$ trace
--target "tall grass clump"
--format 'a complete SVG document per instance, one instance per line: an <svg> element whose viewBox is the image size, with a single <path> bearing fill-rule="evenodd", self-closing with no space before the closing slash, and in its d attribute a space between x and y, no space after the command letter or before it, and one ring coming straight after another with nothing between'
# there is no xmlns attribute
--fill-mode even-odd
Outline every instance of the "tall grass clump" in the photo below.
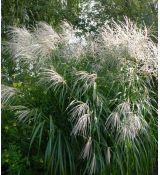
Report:
<svg viewBox="0 0 160 175"><path fill-rule="evenodd" d="M39 23L36 28L30 31L25 28L12 27L8 32L10 41L6 45L6 52L10 53L19 68L19 72L15 78L15 82L21 81L21 84L17 87L2 85L2 94L3 110L9 110L13 112L20 124L23 123L32 128L32 134L30 140L29 155L42 153L45 166L44 165L45 174L68 175L82 174L86 175L90 174L103 175L150 175L156 159L157 143L157 103L156 99L157 73L157 47L150 38L146 28L138 28L136 24L125 18L125 23L112 21L110 26L106 24L99 30L99 34L96 36L89 34L84 37L77 37L76 32L72 29L67 31L66 26L71 27L71 26L64 24L60 33L55 32L51 27L45 23ZM23 78L19 75L23 74Z"/></svg>

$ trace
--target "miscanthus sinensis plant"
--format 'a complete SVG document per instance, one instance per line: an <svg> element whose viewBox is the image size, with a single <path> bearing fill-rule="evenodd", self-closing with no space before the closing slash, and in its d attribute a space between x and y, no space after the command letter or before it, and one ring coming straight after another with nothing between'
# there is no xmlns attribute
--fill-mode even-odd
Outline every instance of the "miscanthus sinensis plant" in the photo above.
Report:
<svg viewBox="0 0 160 175"><path fill-rule="evenodd" d="M155 161L157 146L156 134L157 130L157 107L156 98L157 68L157 46L152 41L149 36L146 28L138 28L135 23L126 18L124 23L120 22L117 23L113 21L111 26L106 24L100 29L98 36L87 35L85 37L77 37L76 32L67 24L63 25L60 33L57 33L52 27L45 23L38 23L37 27L30 31L25 28L20 28L14 27L9 29L9 41L5 47L9 52L16 63L16 67L19 71L19 76L23 73L27 74L27 78L22 79L21 84L17 87L2 85L2 104L3 110L12 110L18 121L27 125L33 127L29 150L33 152L32 147L36 148L42 152L44 156L46 174L67 175L83 174L110 175L145 175L150 174L153 165Z"/></svg>

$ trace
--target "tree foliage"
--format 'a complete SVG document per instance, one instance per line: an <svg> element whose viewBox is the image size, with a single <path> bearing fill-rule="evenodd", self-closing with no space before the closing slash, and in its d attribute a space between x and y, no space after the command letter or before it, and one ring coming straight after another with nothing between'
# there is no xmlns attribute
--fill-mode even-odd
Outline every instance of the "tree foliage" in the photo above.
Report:
<svg viewBox="0 0 160 175"><path fill-rule="evenodd" d="M102 26L106 20L110 20L112 17L115 20L123 20L125 15L138 24L144 26L144 22L148 28L150 28L152 34L157 36L158 18L157 14L158 10L157 6L158 2L153 0L106 0L85 1L77 0L66 0L62 1L52 0L47 1L39 0L20 0L22 1L15 0L9 1L11 0L2 0L2 34L5 34L7 26L20 25L24 25L28 27L35 24L38 21L44 21L48 23L53 26L57 26L63 21L65 20L72 24L75 27L83 30L84 33L89 31L95 32L99 26Z"/></svg>

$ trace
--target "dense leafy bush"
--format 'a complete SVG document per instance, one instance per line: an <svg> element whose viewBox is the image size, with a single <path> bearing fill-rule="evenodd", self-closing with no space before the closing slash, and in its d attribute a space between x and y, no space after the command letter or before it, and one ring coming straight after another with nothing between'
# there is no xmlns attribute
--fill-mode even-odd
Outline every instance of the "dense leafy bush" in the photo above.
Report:
<svg viewBox="0 0 160 175"><path fill-rule="evenodd" d="M21 130L25 131L30 141L28 145L29 154L26 155L33 164L46 174L73 175L78 174L117 175L121 174L128 175L146 175L150 173L156 157L157 143L156 137L157 131L157 111L156 94L157 72L157 47L148 36L147 29L139 29L136 25L126 18L124 23L117 23L113 21L111 26L106 24L99 30L99 35L95 36L88 34L84 37L76 37L76 32L68 24L64 24L60 33L56 33L51 27L44 23L39 23L34 30L29 31L25 28L19 28L13 27L9 32L10 43L6 43L5 49L7 49L14 59L16 73L12 79L9 74L4 73L4 83L2 86L2 105L4 113L10 111L16 118L19 126L24 126ZM16 159L21 159L21 155L17 154Z"/></svg>

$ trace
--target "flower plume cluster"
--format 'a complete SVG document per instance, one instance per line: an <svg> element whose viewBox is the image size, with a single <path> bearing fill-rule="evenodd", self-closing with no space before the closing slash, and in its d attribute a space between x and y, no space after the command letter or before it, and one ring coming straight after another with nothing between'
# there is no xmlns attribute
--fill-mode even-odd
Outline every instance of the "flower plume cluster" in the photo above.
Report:
<svg viewBox="0 0 160 175"><path fill-rule="evenodd" d="M138 133L142 128L143 130L147 129L147 123L144 119L137 115L133 113L130 107L130 103L126 102L122 102L124 103L119 104L115 109L110 115L107 119L106 124L107 129L111 128L112 130L117 132L118 137L121 139L131 139L131 140L135 138L138 134Z"/></svg>
<svg viewBox="0 0 160 175"><path fill-rule="evenodd" d="M90 124L90 118L89 107L87 103L84 103L80 101L74 101L76 100L72 101L70 105L67 107L72 109L68 112L71 114L71 119L72 121L76 121L76 123L71 133L75 135L78 135L76 134L80 133L85 136L87 132L87 129Z"/></svg>
<svg viewBox="0 0 160 175"><path fill-rule="evenodd" d="M138 71L145 72L151 74L157 74L157 46L153 42L148 36L147 28L144 29L138 28L135 23L131 22L128 18L125 18L125 22L118 23L113 21L111 26L107 24L103 26L100 30L99 36L95 40L91 39L92 35L86 38L77 36L76 33L72 26L65 22L61 27L64 30L59 34L53 30L51 26L43 22L39 22L37 26L33 32L31 32L25 28L12 27L9 32L9 40L10 38L9 46L10 50L15 58L19 58L22 62L34 62L38 57L41 61L45 62L46 58L48 58L53 51L58 48L58 45L63 43L64 47L60 50L62 55L64 55L67 59L72 57L76 59L87 54L88 52L95 57L95 59L103 64L110 61L119 61L124 64L124 57L130 57L135 59L137 65ZM99 64L94 66L96 67L101 66ZM111 57L111 60L108 58L105 57ZM128 67L132 69L134 67ZM95 56L98 55L98 57Z"/></svg>
<svg viewBox="0 0 160 175"><path fill-rule="evenodd" d="M157 46L153 42L148 36L148 32L146 27L143 29L138 28L135 23L134 23L127 18L125 18L125 22L123 24L122 22L118 24L114 21L113 20L112 26L107 25L102 28L102 32L101 33L100 38L102 41L101 49L103 50L107 50L108 53L112 55L116 58L123 59L124 55L129 56L135 59L138 65L140 66L139 69L141 71L150 73L157 74L157 55L158 57Z"/></svg>
<svg viewBox="0 0 160 175"><path fill-rule="evenodd" d="M36 62L37 64L37 58L40 61L47 58L52 52L53 50L57 48L58 43L60 42L60 38L56 32L52 29L52 27L47 24L43 22L40 22L33 32L31 32L25 28L23 26L22 28L14 27L10 28L9 33L8 37L9 36L10 41L7 45L13 56L22 62L27 63L32 63Z"/></svg>
<svg viewBox="0 0 160 175"><path fill-rule="evenodd" d="M19 91L15 88L7 86L2 84L1 89L1 99L2 105L7 105L8 103L9 101L10 103L11 98L15 96L18 92Z"/></svg>

